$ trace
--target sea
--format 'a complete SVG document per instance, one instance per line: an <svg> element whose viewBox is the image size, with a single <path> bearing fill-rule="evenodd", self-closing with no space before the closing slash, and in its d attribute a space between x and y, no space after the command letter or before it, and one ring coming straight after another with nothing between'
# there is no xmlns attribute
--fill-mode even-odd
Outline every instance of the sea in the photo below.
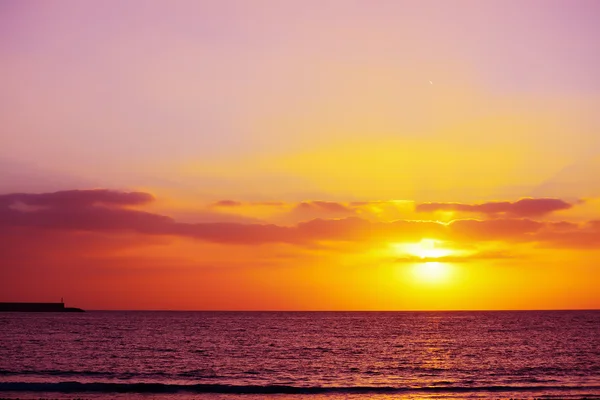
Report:
<svg viewBox="0 0 600 400"><path fill-rule="evenodd" d="M85 313L0 313L0 398L101 399L271 399L284 400L307 399L534 399L600 399L600 311L394 312L191 312L151 311L90 311Z"/></svg>

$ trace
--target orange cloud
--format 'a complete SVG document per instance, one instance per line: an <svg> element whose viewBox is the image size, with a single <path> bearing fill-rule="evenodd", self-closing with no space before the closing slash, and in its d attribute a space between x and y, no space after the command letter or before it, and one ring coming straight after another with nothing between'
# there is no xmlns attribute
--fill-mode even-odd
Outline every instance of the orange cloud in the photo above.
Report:
<svg viewBox="0 0 600 400"><path fill-rule="evenodd" d="M232 200L221 200L211 204L214 206L232 207L241 206L253 206L276 207L280 207L288 205L288 204L282 201L264 201L244 202Z"/></svg>
<svg viewBox="0 0 600 400"><path fill-rule="evenodd" d="M573 249L591 251L600 248L600 220L578 223L492 216L488 219L460 219L445 223L429 220L380 220L360 214L338 218L314 218L287 225L237 221L184 222L170 216L140 210L137 206L154 197L148 194L135 194L97 190L34 194L0 195L0 283L0 296L7 300L18 297L46 301L59 293L85 307L104 308L175 308L208 309L270 308L276 305L290 309L339 306L317 303L312 293L323 293L323 298L347 299L350 309L358 297L370 307L385 307L369 303L374 293L369 288L388 287L380 292L395 296L397 289L394 279L411 279L403 274L412 268L409 263L438 262L451 264L456 277L456 293L479 293L482 287L495 287L499 275L508 274L502 290L511 290L515 276L533 275L525 281L534 285L545 271L563 271L570 259L583 275L594 267L590 255ZM407 245L425 240L440 241L449 251L437 257L398 250ZM310 210L321 210L324 216L355 207L345 203L305 201ZM592 279L577 278L593 298ZM282 210L289 213L300 203L286 203ZM544 265L544 270L523 267L535 262ZM410 293L410 298L419 299L419 292ZM504 301L502 291L498 289L499 301ZM555 282L565 281L561 272ZM505 268L505 262L519 268ZM205 208L198 212L217 213Z"/></svg>
<svg viewBox="0 0 600 400"><path fill-rule="evenodd" d="M389 221L400 219L410 219L414 214L413 201L392 201L388 200L343 202L337 201L309 200L298 202L268 201L249 201L221 200L208 205L208 209L213 210L218 209L255 219L253 222L266 221L271 221L280 224L288 225L319 218L340 218L358 216L374 221L384 220ZM251 222L253 221L236 221L223 219L222 220L204 221L195 222ZM176 209L170 214L177 214Z"/></svg>
<svg viewBox="0 0 600 400"><path fill-rule="evenodd" d="M152 196L145 193L125 193L102 190L72 191L43 194L16 194L0 196L0 227L22 227L97 232L112 231L144 234L187 237L208 242L227 244L247 244L284 243L307 246L322 241L372 242L377 241L405 241L431 237L462 242L506 241L511 242L536 242L557 243L563 246L591 248L598 243L600 235L599 223L595 221L583 226L567 222L548 222L519 218L505 218L484 220L462 219L445 224L434 221L397 220L390 222L373 221L354 216L335 219L327 218L315 218L290 226L267 224L232 222L192 223L178 222L167 216L131 209L125 206L151 201ZM340 203L315 201L300 203L297 208L304 210L325 210L329 213L351 214L352 209ZM16 202L45 207L25 210L13 207ZM531 207L517 206L521 213L531 213Z"/></svg>
<svg viewBox="0 0 600 400"><path fill-rule="evenodd" d="M532 234L539 231L545 227L546 223L525 219L503 219L483 220L465 219L463 220L455 220L449 225L454 238L464 241L510 240L524 239L526 235Z"/></svg>
<svg viewBox="0 0 600 400"><path fill-rule="evenodd" d="M575 229L554 229L541 232L536 238L543 247L573 249L600 249L600 225L599 221L591 221Z"/></svg>
<svg viewBox="0 0 600 400"><path fill-rule="evenodd" d="M594 221L589 221L588 224L589 228L593 229L600 230L600 220L592 220Z"/></svg>
<svg viewBox="0 0 600 400"><path fill-rule="evenodd" d="M222 200L212 204L211 206L216 207L237 207L242 205L242 203L238 201L228 200Z"/></svg>
<svg viewBox="0 0 600 400"><path fill-rule="evenodd" d="M354 216L357 211L341 203L325 201L305 201L296 204L284 218L293 221L291 222L302 221L319 218L340 218Z"/></svg>
<svg viewBox="0 0 600 400"><path fill-rule="evenodd" d="M515 259L517 256L506 251L502 250L500 251L484 251L467 255L451 255L440 257L420 257L413 255L408 255L395 259L395 263L416 263L433 262L456 263L466 263L484 260L492 260ZM522 256L518 257L522 259Z"/></svg>
<svg viewBox="0 0 600 400"><path fill-rule="evenodd" d="M479 213L489 215L505 215L513 217L539 217L557 211L571 209L573 205L562 200L550 198L526 198L513 202L490 202L479 204L447 203L423 203L416 206L416 212L454 211L472 213Z"/></svg>
<svg viewBox="0 0 600 400"><path fill-rule="evenodd" d="M322 210L333 213L353 213L353 210L346 206L340 203L335 202L321 201L311 201L309 202L302 202L296 206L297 209L315 210Z"/></svg>

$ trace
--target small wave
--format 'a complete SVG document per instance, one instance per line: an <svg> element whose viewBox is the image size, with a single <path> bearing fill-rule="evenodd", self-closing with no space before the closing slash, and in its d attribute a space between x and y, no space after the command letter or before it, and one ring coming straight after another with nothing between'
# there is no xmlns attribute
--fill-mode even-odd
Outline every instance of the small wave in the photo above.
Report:
<svg viewBox="0 0 600 400"><path fill-rule="evenodd" d="M311 386L306 387L281 385L237 385L215 384L196 384L190 385L151 383L118 383L96 382L89 383L73 382L43 383L11 382L0 382L0 392L49 392L72 393L90 392L105 393L173 393L181 392L196 393L241 394L318 394L335 393L350 394L377 393L386 394L427 392L434 393L495 392L535 392L558 391L562 392L571 391L589 391L596 392L600 390L600 386L503 386L457 387L389 387L367 386L333 387Z"/></svg>
<svg viewBox="0 0 600 400"><path fill-rule="evenodd" d="M0 376L10 376L14 375L21 376L25 375L58 376L66 376L64 377L73 376L111 376L114 374L105 372L97 371L82 371L60 370L33 370L35 371L27 370L18 371L6 370L0 370Z"/></svg>

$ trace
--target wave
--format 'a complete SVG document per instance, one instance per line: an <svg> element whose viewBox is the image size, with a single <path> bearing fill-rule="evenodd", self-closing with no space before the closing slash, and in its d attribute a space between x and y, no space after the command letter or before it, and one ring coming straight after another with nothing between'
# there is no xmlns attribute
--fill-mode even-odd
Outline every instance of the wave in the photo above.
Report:
<svg viewBox="0 0 600 400"><path fill-rule="evenodd" d="M107 393L176 393L180 392L195 393L240 394L324 394L329 393L352 394L387 394L428 392L433 393L489 392L549 392L588 391L600 393L600 386L479 386L475 387L459 386L413 387L352 386L342 387L308 386L264 385L189 384L191 385L151 383L126 383L92 382L88 383L76 382L35 383L23 382L0 382L0 392L49 392L72 393L88 392Z"/></svg>
<svg viewBox="0 0 600 400"><path fill-rule="evenodd" d="M0 376L10 376L12 375L17 376L30 375L34 376L38 375L43 376L98 376L102 377L107 376L111 376L116 375L112 373L108 373L100 371L88 371L66 370L53 370L49 369L47 370L22 370L18 371L8 370L4 370L0 369Z"/></svg>

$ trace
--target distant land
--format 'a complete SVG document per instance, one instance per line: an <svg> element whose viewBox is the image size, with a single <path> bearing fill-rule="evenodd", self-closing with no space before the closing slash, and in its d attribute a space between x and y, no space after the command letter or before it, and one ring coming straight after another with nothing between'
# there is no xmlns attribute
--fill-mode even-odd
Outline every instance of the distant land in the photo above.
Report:
<svg viewBox="0 0 600 400"><path fill-rule="evenodd" d="M0 302L0 312L83 312L85 311L79 308L69 307L65 307L65 303L45 303L23 302Z"/></svg>

